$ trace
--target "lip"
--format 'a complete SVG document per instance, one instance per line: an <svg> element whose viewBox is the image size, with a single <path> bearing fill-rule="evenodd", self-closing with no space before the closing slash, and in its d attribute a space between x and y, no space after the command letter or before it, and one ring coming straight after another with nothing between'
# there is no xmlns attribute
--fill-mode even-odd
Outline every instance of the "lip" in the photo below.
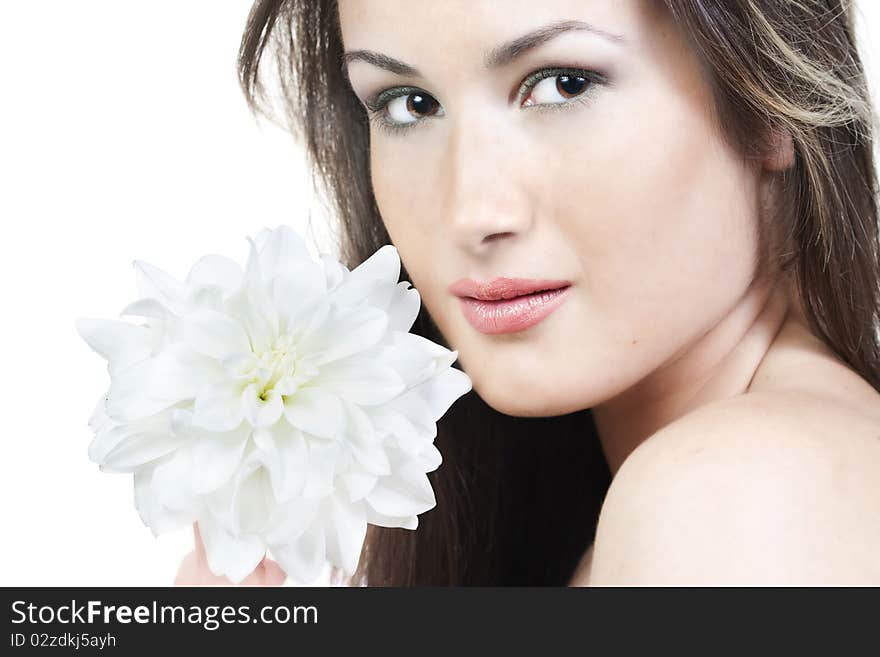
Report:
<svg viewBox="0 0 880 657"><path fill-rule="evenodd" d="M450 290L459 297L463 313L468 322L478 331L488 334L499 334L510 333L524 330L539 323L561 305L567 297L571 282L562 280L503 278L496 278L484 284L478 283L470 279L461 279L450 286Z"/></svg>
<svg viewBox="0 0 880 657"><path fill-rule="evenodd" d="M571 285L570 281L562 280L514 278L498 277L483 284L468 278L461 279L452 284L449 289L455 295L461 297L468 297L485 301L494 301L526 295L542 290L553 290Z"/></svg>

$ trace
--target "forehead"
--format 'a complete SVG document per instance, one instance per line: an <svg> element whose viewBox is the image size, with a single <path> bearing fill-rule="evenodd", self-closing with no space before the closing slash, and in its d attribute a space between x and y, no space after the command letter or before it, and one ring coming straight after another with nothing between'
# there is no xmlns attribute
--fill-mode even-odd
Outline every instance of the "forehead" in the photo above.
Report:
<svg viewBox="0 0 880 657"><path fill-rule="evenodd" d="M344 50L366 49L379 50L399 49L414 57L429 44L432 55L454 52L456 58L473 54L482 56L487 49L544 25L572 20L586 22L598 30L624 35L628 41L640 41L646 33L656 33L664 19L661 0L442 0L337 0Z"/></svg>

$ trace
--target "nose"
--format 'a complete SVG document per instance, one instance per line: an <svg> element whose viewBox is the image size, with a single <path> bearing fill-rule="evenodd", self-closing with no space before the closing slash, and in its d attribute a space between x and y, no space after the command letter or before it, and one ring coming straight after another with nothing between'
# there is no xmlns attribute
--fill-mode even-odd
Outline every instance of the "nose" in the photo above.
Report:
<svg viewBox="0 0 880 657"><path fill-rule="evenodd" d="M484 255L491 249L528 231L532 223L533 209L529 200L527 181L529 170L524 154L517 152L518 142L506 128L502 116L491 116L483 105L458 121L454 120L449 123L449 141L444 165L447 183L446 208L447 226L453 241L473 255Z"/></svg>

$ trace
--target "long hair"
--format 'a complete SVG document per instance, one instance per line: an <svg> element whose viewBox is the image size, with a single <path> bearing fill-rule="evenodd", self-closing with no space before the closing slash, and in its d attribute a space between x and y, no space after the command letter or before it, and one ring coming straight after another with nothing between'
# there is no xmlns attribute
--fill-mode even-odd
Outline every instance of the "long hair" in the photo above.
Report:
<svg viewBox="0 0 880 657"><path fill-rule="evenodd" d="M854 33L852 3L844 0L745 1L664 0L665 7L683 28L712 88L713 107L724 136L744 158L757 158L781 129L791 135L796 161L779 175L779 211L759 222L758 272L783 271L794 278L812 332L880 392L880 338L876 329L880 304L880 265L878 259L878 187L872 147L877 128ZM518 418L499 413L472 391L454 403L438 423L436 442L444 461L429 477L437 498L436 507L420 516L417 531L369 525L359 566L349 583L375 586L566 585L583 554L593 542L600 509L611 480L590 409L549 418ZM250 109L279 123L260 73L264 52L273 53L283 108L282 122L304 148L307 159L340 225L339 250L342 260L352 268L390 241L370 187L369 120L340 68L343 51L336 0L257 0L250 11L238 54L238 77ZM449 347L423 306L411 331ZM400 280L410 280L404 265Z"/></svg>

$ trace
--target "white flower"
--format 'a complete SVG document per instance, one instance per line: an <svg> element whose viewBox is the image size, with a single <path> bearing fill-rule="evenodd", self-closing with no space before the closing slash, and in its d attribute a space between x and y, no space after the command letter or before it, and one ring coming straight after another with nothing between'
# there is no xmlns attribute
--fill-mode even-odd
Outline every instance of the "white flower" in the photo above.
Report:
<svg viewBox="0 0 880 657"><path fill-rule="evenodd" d="M437 468L443 459L434 445L436 422L456 399L471 390L470 377L452 366L458 353L409 332L420 308L420 295L408 282L398 282L401 264L395 247L386 244L353 271L324 254L316 262L292 228L263 229L252 241L245 270L228 258L212 254L199 259L182 282L146 263L135 261L139 299L125 308L120 315L144 318L140 325L118 320L78 319L76 328L89 345L107 360L111 383L88 422L96 434L88 453L104 472L133 472L136 508L155 536L198 521L211 571L240 583L269 551L291 577L301 582L313 582L327 560L351 574L357 565L368 524L417 529L418 515L436 506L434 494L426 474Z"/></svg>

